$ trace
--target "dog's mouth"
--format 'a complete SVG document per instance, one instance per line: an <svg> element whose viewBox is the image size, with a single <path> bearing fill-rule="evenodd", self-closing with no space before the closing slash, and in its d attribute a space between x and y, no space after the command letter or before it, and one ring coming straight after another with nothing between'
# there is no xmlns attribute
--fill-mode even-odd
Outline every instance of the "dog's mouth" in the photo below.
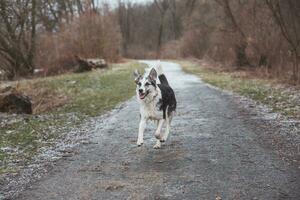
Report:
<svg viewBox="0 0 300 200"><path fill-rule="evenodd" d="M149 91L144 92L146 93L141 92L139 93L139 97L142 101L149 93Z"/></svg>

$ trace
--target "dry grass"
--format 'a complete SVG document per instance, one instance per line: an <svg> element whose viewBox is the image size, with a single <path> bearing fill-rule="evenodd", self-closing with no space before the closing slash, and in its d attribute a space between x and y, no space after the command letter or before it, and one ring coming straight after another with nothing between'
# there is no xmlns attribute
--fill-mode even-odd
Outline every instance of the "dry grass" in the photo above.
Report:
<svg viewBox="0 0 300 200"><path fill-rule="evenodd" d="M90 117L99 116L104 112L111 109L121 102L126 100L134 95L135 87L132 74L134 69L143 69L144 65L136 62L125 62L127 63L113 65L112 69L106 70L97 70L90 72L78 74L67 74L51 77L20 81L16 83L18 90L27 93L34 102L35 115L8 115L1 118L0 129L0 174L18 170L17 166L11 164L18 159L18 163L24 163L30 161L39 151L43 147L54 144L57 139L61 138L71 129L80 126L84 120Z"/></svg>
<svg viewBox="0 0 300 200"><path fill-rule="evenodd" d="M38 114L50 111L55 109L66 104L70 98L66 95L61 92L48 88L40 87L38 81L31 81L26 84L21 85L19 82L17 85L17 90L24 93L28 96L29 96L32 102L33 108L33 114Z"/></svg>
<svg viewBox="0 0 300 200"><path fill-rule="evenodd" d="M208 62L202 61L178 61L186 72L195 74L202 78L202 80L210 84L226 90L232 91L272 107L274 111L279 112L287 116L292 117L300 118L300 88L290 85L280 83L280 80L276 79L269 79L263 78L257 75L255 71L247 70L240 70L238 71L225 68L219 65L215 66Z"/></svg>

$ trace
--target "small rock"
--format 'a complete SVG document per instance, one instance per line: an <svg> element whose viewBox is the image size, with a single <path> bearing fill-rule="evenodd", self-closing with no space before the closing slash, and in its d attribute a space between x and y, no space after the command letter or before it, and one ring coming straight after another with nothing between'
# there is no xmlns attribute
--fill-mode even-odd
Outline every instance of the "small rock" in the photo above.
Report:
<svg viewBox="0 0 300 200"><path fill-rule="evenodd" d="M111 186L107 186L105 189L105 190L110 191L112 191L120 189L124 187L124 185L109 185Z"/></svg>
<svg viewBox="0 0 300 200"><path fill-rule="evenodd" d="M219 196L216 196L216 200L221 200L223 199Z"/></svg>
<svg viewBox="0 0 300 200"><path fill-rule="evenodd" d="M6 134L10 134L14 132L13 130L8 130L7 129Z"/></svg>
<svg viewBox="0 0 300 200"><path fill-rule="evenodd" d="M69 83L73 85L77 83L77 81L70 81Z"/></svg>

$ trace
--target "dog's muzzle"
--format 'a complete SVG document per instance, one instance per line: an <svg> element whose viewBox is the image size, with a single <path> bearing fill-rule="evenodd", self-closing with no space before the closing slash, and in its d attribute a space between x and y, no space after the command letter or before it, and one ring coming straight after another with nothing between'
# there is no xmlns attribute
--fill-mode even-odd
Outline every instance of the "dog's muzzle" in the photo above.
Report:
<svg viewBox="0 0 300 200"><path fill-rule="evenodd" d="M149 91L146 91L145 93L139 90L139 97L142 101L149 93Z"/></svg>

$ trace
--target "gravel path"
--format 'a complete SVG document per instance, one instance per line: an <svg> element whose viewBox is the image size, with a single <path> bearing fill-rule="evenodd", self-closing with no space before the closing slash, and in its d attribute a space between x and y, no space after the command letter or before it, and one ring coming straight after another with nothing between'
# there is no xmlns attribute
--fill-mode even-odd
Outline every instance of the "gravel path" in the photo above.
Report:
<svg viewBox="0 0 300 200"><path fill-rule="evenodd" d="M265 134L263 124L257 118L252 119L250 114L241 107L233 95L227 94L211 88L192 75L185 74L178 65L162 61L164 71L175 91L178 102L177 116L173 120L169 141L158 151L152 148L155 142L154 133L154 124L149 126L145 133L144 146L137 148L136 143L139 117L138 108L135 98L131 99L111 116L99 122L91 144L83 145L78 148L74 156L64 158L57 162L55 168L48 174L21 193L17 199L27 200L42 199L86 200L113 199L196 199L204 200L215 199L260 199L264 200L289 199L300 199L300 172L298 168L285 162L261 141L259 135Z"/></svg>

